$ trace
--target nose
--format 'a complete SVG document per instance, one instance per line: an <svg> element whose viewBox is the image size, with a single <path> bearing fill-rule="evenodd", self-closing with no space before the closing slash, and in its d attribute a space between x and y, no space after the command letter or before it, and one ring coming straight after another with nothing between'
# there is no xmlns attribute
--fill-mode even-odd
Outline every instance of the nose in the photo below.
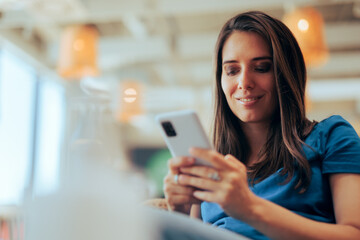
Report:
<svg viewBox="0 0 360 240"><path fill-rule="evenodd" d="M238 89L246 90L253 89L255 85L254 81L253 80L250 71L246 69L244 69L238 76L237 82L238 81L237 85Z"/></svg>

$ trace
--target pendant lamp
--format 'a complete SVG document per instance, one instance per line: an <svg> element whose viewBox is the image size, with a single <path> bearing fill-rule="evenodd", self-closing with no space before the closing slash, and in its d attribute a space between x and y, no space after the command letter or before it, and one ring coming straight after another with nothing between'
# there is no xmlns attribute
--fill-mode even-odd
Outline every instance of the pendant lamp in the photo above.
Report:
<svg viewBox="0 0 360 240"><path fill-rule="evenodd" d="M144 108L143 110L142 103L143 86L139 81L128 79L130 80L125 80L120 82L119 91L119 97L118 108L117 106L118 111L116 114L116 119L122 122L126 123L130 121L134 117L140 115L144 113Z"/></svg>
<svg viewBox="0 0 360 240"><path fill-rule="evenodd" d="M304 7L302 8L298 8L286 14L283 19L284 23L288 26L296 38L298 42L303 53L306 65L310 67L317 67L323 65L327 60L329 55L327 46L324 35L324 22L321 13L315 9L311 7Z"/></svg>
<svg viewBox="0 0 360 240"><path fill-rule="evenodd" d="M61 40L58 67L58 72L61 77L68 79L80 79L86 77L93 77L98 76L99 72L97 64L97 52L98 32L95 26L91 25L76 25L72 26L69 26L64 29Z"/></svg>

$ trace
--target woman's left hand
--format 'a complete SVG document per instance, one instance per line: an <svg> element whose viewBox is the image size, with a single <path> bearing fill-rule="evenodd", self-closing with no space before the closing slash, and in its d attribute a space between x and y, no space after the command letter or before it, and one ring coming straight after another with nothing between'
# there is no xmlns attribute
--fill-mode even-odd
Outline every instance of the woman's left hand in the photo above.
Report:
<svg viewBox="0 0 360 240"><path fill-rule="evenodd" d="M180 169L181 174L179 177L179 183L190 186L200 189L193 192L194 197L200 200L219 204L228 215L238 219L243 219L250 214L252 204L256 197L250 190L248 186L247 173L246 166L236 158L229 154L225 156L213 150L195 148L191 148L189 153L193 156L207 161L211 163L213 167L202 166L198 165L189 167L184 167Z"/></svg>

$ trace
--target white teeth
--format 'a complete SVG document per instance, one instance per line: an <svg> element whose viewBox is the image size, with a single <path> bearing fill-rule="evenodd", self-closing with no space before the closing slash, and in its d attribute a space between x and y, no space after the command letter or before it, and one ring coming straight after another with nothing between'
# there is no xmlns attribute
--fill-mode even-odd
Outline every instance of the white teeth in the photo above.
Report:
<svg viewBox="0 0 360 240"><path fill-rule="evenodd" d="M249 102L259 99L257 97L255 98L241 98L240 101L245 102Z"/></svg>

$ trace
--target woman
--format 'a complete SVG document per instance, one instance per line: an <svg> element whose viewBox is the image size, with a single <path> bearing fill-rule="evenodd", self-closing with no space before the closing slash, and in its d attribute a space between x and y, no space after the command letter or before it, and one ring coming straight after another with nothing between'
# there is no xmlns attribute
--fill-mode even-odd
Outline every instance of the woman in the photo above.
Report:
<svg viewBox="0 0 360 240"><path fill-rule="evenodd" d="M230 19L223 27L218 38L216 49L216 93L215 116L213 141L216 150L192 148L189 152L193 157L184 157L174 158L169 161L169 172L164 181L165 196L170 209L201 218L206 222L241 234L254 239L360 239L360 139L349 123L339 116L333 116L318 123L308 120L305 115L304 99L306 72L303 56L295 39L288 28L280 21L260 12L247 12ZM198 157L210 162L213 167L194 166L194 157Z"/></svg>

